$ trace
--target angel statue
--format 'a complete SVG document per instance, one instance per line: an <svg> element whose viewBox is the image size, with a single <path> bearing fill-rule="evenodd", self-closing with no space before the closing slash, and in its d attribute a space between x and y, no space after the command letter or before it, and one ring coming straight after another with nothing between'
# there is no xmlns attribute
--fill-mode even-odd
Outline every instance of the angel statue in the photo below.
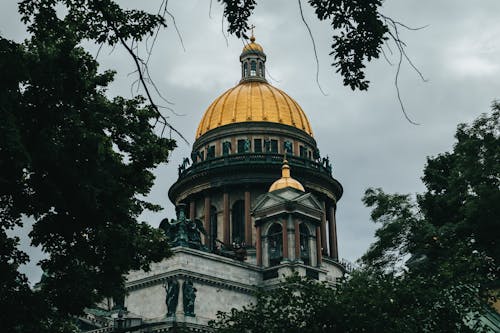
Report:
<svg viewBox="0 0 500 333"><path fill-rule="evenodd" d="M179 204L176 208L177 218L170 221L166 218L161 221L159 228L164 230L170 241L171 247L182 246L202 250L207 250L206 246L202 244L200 232L206 236L207 234L204 228L201 220L197 219L192 220L186 217L186 204Z"/></svg>

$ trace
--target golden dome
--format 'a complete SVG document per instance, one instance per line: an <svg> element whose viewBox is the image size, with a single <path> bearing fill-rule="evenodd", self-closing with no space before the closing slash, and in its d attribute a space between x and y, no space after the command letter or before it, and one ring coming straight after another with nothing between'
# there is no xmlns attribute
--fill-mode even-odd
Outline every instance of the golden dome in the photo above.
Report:
<svg viewBox="0 0 500 333"><path fill-rule="evenodd" d="M284 160L282 168L282 177L274 182L270 187L268 192L270 192L289 187L294 188L300 191L305 192L305 190L301 183L296 180L290 176L290 168L288 164L287 160Z"/></svg>
<svg viewBox="0 0 500 333"><path fill-rule="evenodd" d="M247 122L269 122L282 124L292 126L303 131L312 136L313 134L310 124L304 112L298 104L292 98L282 91L265 82L255 81L243 82L228 90L216 99L207 109L200 122L196 134L196 139L211 130L229 124Z"/></svg>
<svg viewBox="0 0 500 333"><path fill-rule="evenodd" d="M242 53L246 52L247 51L259 51L263 53L263 48L260 44L256 43L255 42L255 38L253 35L250 39L251 42L247 44L243 47Z"/></svg>

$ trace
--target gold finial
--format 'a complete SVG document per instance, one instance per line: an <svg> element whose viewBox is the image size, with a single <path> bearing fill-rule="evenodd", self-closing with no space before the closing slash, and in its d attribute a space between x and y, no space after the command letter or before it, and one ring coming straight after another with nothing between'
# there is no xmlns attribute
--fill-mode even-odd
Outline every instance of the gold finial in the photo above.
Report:
<svg viewBox="0 0 500 333"><path fill-rule="evenodd" d="M288 162L286 159L286 153L283 161L282 170L282 177L274 182L269 189L269 193L270 192L288 187L295 188L295 189L300 191L305 192L305 190L301 183L291 177L290 172L290 165L289 167Z"/></svg>
<svg viewBox="0 0 500 333"><path fill-rule="evenodd" d="M290 178L290 168L286 159L286 155L285 153L285 158L283 162L282 169L282 178Z"/></svg>
<svg viewBox="0 0 500 333"><path fill-rule="evenodd" d="M250 40L253 44L255 41L254 31L255 25L252 24L250 27L251 29L251 35Z"/></svg>

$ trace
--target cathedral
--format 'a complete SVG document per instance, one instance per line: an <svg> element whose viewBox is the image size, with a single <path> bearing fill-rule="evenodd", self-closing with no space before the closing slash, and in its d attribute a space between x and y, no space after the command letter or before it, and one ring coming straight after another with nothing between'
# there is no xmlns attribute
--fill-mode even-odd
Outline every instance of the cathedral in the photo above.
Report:
<svg viewBox="0 0 500 333"><path fill-rule="evenodd" d="M255 291L274 288L285 276L295 273L332 284L345 273L345 269L338 259L336 216L337 204L343 193L342 185L332 176L332 167L329 159L321 156L306 114L294 99L268 83L266 79L266 55L253 36L240 54L241 78L239 84L223 93L210 104L199 122L190 158L185 158L179 168L178 180L169 188L168 197L176 207L177 218L163 220L160 226L167 234L171 242L173 255L161 262L152 264L150 272L138 271L130 272L127 278L127 295L122 300L110 300L98 308L90 309L82 320L87 332L175 332L179 326L193 332L210 332L208 322L216 318L217 312L243 307L253 301Z"/></svg>

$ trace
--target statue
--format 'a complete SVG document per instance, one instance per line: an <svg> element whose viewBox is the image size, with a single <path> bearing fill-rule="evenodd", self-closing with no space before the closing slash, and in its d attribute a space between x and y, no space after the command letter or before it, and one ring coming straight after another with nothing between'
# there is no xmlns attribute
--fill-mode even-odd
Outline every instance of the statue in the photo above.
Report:
<svg viewBox="0 0 500 333"><path fill-rule="evenodd" d="M313 159L315 160L319 160L320 158L320 153L319 149L315 148L317 149L314 149L313 154Z"/></svg>
<svg viewBox="0 0 500 333"><path fill-rule="evenodd" d="M185 170L189 164L190 165L191 164L189 160L190 159L186 157L184 158L183 159L182 165Z"/></svg>
<svg viewBox="0 0 500 333"><path fill-rule="evenodd" d="M191 154L191 159L193 164L197 162L198 154L198 152L192 151Z"/></svg>
<svg viewBox="0 0 500 333"><path fill-rule="evenodd" d="M230 141L226 141L222 143L223 151L223 155L225 156L230 154L231 152L231 143Z"/></svg>
<svg viewBox="0 0 500 333"><path fill-rule="evenodd" d="M249 139L245 139L244 144L244 152L246 153L250 152L251 143Z"/></svg>
<svg viewBox="0 0 500 333"><path fill-rule="evenodd" d="M265 152L270 152L271 150L271 143L269 138L265 138L264 141L264 148Z"/></svg>
<svg viewBox="0 0 500 333"><path fill-rule="evenodd" d="M187 167L190 163L189 159L186 156L183 160L182 164L178 166L178 170L179 176L187 169Z"/></svg>
<svg viewBox="0 0 500 333"><path fill-rule="evenodd" d="M179 288L179 284L177 279L170 279L169 281L168 279L168 284L164 286L166 290L166 297L167 313L167 317L175 316L176 309L178 304Z"/></svg>
<svg viewBox="0 0 500 333"><path fill-rule="evenodd" d="M240 261L246 261L247 257L246 243L237 241L233 242L233 244L226 244L218 239L216 239L214 243L218 243L214 252L215 253L228 258L234 259Z"/></svg>
<svg viewBox="0 0 500 333"><path fill-rule="evenodd" d="M188 247L206 251L209 249L204 245L202 243L200 233L203 233L207 238L207 234L203 226L203 225L202 221L198 219L190 220L188 219L187 225L188 243Z"/></svg>
<svg viewBox="0 0 500 333"><path fill-rule="evenodd" d="M208 146L207 144L206 149L207 154L206 152L207 161L209 159L211 159L215 158L215 146Z"/></svg>
<svg viewBox="0 0 500 333"><path fill-rule="evenodd" d="M292 142L287 140L285 140L284 143L284 148L285 152L290 154L291 156L292 152Z"/></svg>
<svg viewBox="0 0 500 333"><path fill-rule="evenodd" d="M197 157L199 158L200 162L203 162L204 160L204 156L203 152L199 151L197 153Z"/></svg>
<svg viewBox="0 0 500 333"><path fill-rule="evenodd" d="M332 166L329 159L328 155L327 154L326 161L326 168L327 170L331 175L332 171Z"/></svg>
<svg viewBox="0 0 500 333"><path fill-rule="evenodd" d="M184 314L187 316L195 317L194 310L194 305L196 297L196 293L197 289L195 288L194 287L193 283L190 279L186 279L183 284L182 288L183 294L183 300Z"/></svg>
<svg viewBox="0 0 500 333"><path fill-rule="evenodd" d="M170 241L172 247L183 246L206 251L207 247L202 244L200 233L202 233L206 236L207 234L203 226L203 223L198 219L193 220L186 218L186 204L179 204L176 209L177 213L177 219L168 220L168 218L162 220L160 224L159 228L165 231Z"/></svg>

